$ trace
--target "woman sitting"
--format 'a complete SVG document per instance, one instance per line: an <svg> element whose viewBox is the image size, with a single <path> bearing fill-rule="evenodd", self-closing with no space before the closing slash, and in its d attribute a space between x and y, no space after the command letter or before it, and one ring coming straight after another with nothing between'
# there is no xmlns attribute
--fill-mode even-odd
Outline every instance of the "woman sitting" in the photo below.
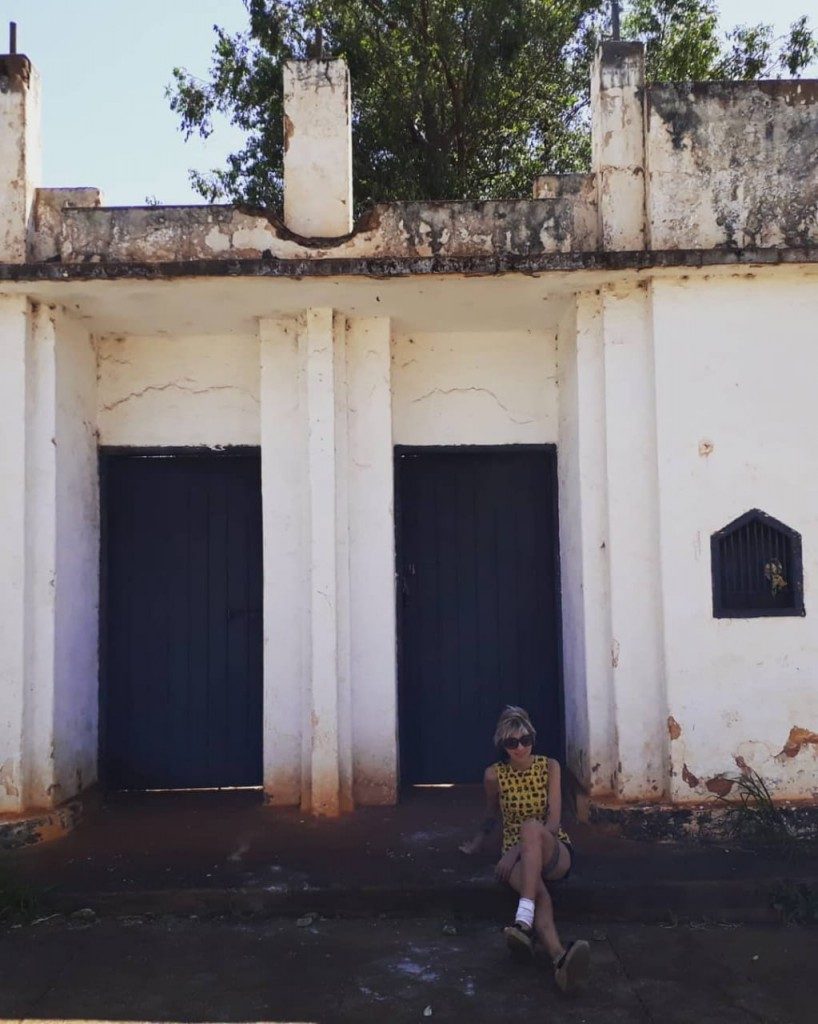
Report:
<svg viewBox="0 0 818 1024"><path fill-rule="evenodd" d="M478 835L460 847L463 853L474 854L495 827L498 811L502 814L503 835L502 855L494 870L498 879L510 885L520 896L513 924L504 930L508 945L514 959L529 960L533 958L535 940L542 945L553 963L556 983L565 992L574 991L582 982L589 966L590 950L587 941L578 940L563 946L555 926L552 901L546 883L568 878L574 855L570 839L560 826L561 804L561 775L559 761L533 752L536 733L527 712L519 707L507 706L500 716L494 738L495 746L508 757L489 766L484 775L487 808L485 820Z"/></svg>

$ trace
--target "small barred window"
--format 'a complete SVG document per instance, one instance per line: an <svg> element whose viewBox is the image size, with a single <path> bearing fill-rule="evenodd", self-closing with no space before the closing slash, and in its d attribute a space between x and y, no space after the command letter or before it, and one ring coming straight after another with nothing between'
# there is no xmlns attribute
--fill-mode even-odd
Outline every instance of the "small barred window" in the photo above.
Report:
<svg viewBox="0 0 818 1024"><path fill-rule="evenodd" d="M797 532L760 510L754 508L711 536L711 549L714 617L725 618L804 615L801 537Z"/></svg>

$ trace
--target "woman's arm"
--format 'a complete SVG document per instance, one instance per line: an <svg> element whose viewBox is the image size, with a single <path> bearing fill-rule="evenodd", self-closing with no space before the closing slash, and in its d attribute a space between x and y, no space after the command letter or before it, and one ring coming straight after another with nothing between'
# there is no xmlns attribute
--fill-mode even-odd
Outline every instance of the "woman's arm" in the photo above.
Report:
<svg viewBox="0 0 818 1024"><path fill-rule="evenodd" d="M459 848L463 852L469 854L476 853L482 847L484 840L493 833L497 825L500 811L499 786L496 771L493 765L485 769L484 778L485 806L485 815L479 831L473 838L463 843Z"/></svg>
<svg viewBox="0 0 818 1024"><path fill-rule="evenodd" d="M561 813L561 769L558 761L548 758L548 809L545 826L553 835L557 835L560 827Z"/></svg>

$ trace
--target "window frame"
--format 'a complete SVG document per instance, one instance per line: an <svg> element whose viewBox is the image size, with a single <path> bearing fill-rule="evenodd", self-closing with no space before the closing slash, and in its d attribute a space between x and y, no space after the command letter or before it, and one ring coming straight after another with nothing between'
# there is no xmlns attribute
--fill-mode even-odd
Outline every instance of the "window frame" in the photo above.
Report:
<svg viewBox="0 0 818 1024"><path fill-rule="evenodd" d="M711 535L711 576L713 617L719 619L755 618L764 617L803 617L807 614L804 606L803 579L802 541L799 533L760 509L756 508L748 511ZM755 520L782 534L788 542L790 566L788 584L794 597L794 605L787 607L763 608L733 608L727 605L720 590L722 566L722 545L726 538Z"/></svg>

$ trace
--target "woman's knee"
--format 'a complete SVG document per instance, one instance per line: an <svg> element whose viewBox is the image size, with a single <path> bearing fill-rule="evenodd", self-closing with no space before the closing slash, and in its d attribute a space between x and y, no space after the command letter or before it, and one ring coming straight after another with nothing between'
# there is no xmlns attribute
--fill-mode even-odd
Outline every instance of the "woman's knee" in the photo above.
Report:
<svg viewBox="0 0 818 1024"><path fill-rule="evenodd" d="M539 821L535 819L528 819L521 824L520 835L520 840L523 846L532 845L539 845L542 840L542 836L545 831L543 824Z"/></svg>

